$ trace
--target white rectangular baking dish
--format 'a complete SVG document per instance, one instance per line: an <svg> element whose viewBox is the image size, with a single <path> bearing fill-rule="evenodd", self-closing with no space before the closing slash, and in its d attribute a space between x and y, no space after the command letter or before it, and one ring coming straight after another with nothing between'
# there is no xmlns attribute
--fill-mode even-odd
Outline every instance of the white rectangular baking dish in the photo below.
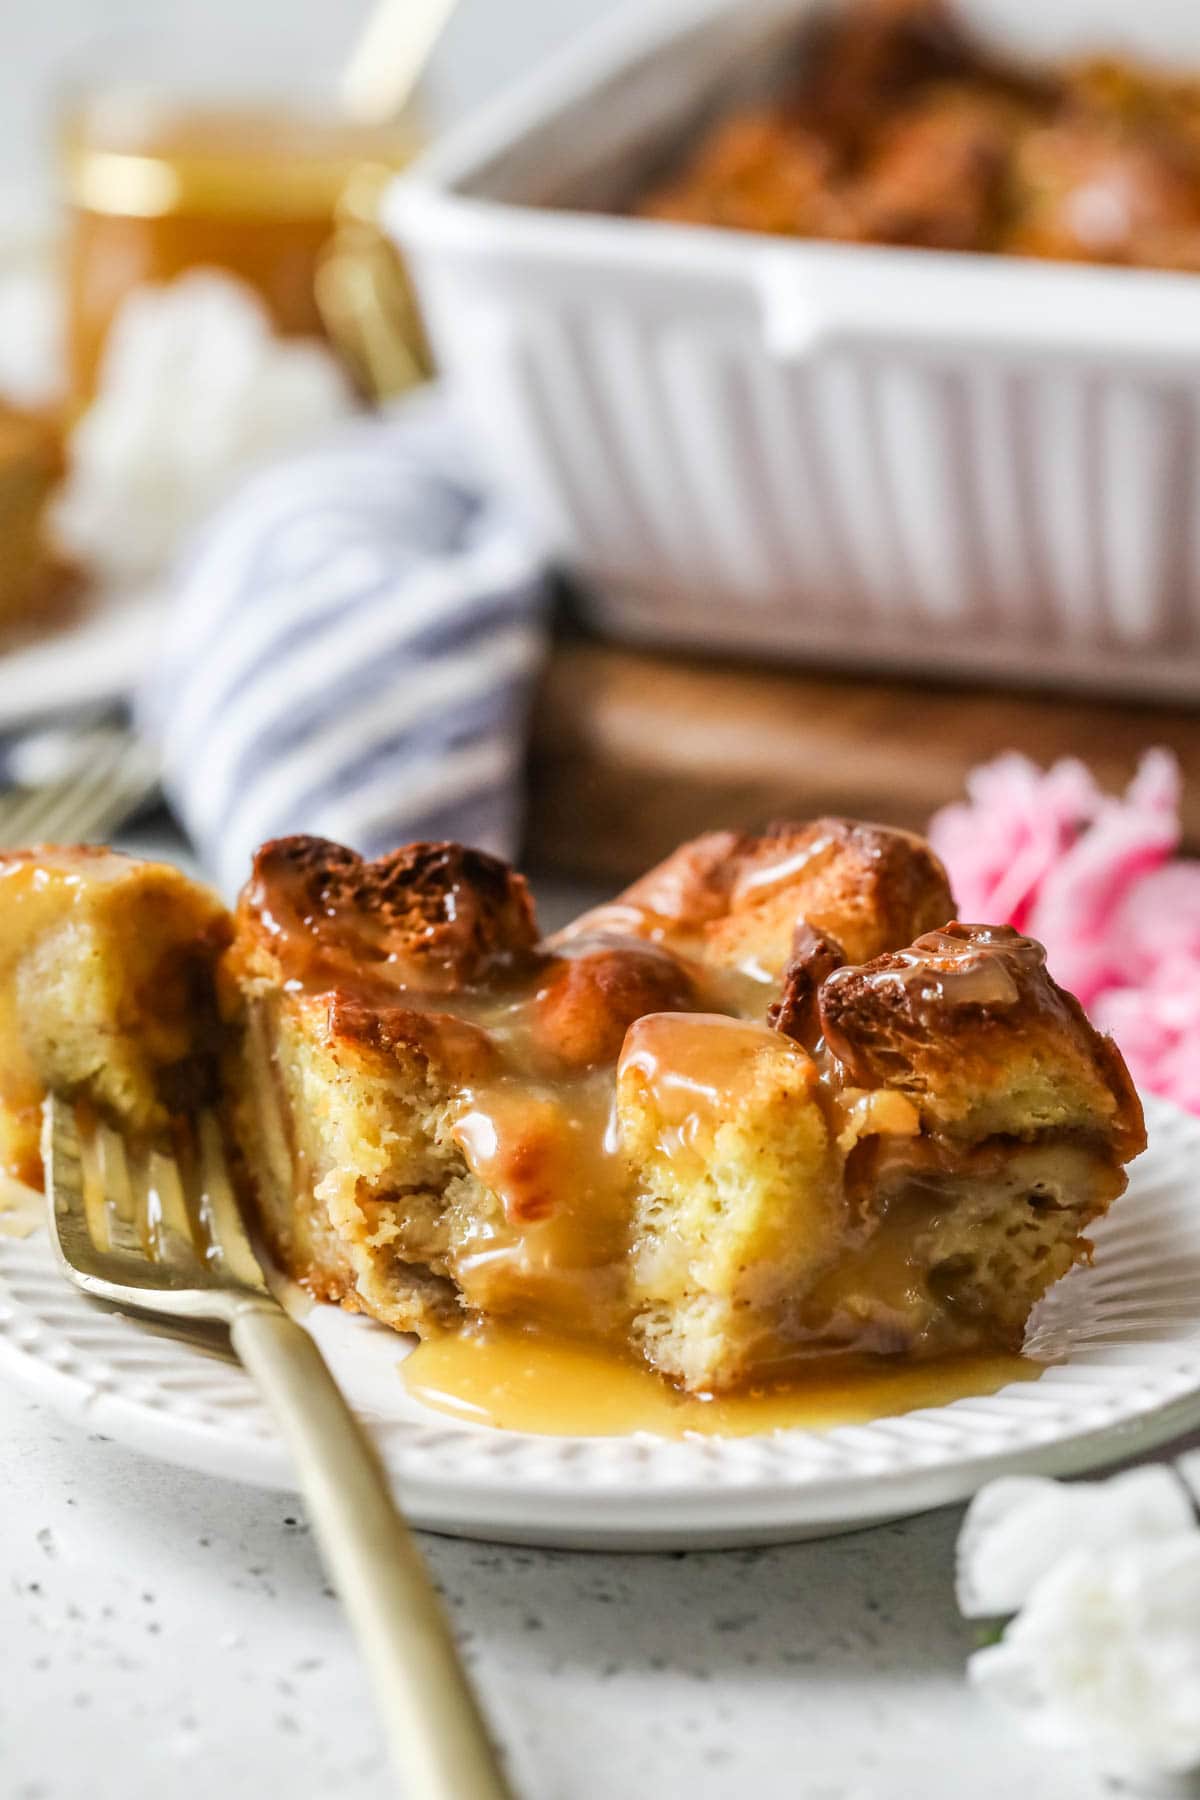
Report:
<svg viewBox="0 0 1200 1800"><path fill-rule="evenodd" d="M386 219L416 278L440 363L478 422L500 477L538 521L555 556L586 582L605 627L628 637L808 660L1089 685L1147 694L1200 697L1200 277L790 240L640 221L561 205L560 195L597 203L684 121L697 102L801 13L806 0L674 0L650 9L640 0L449 140L391 188ZM1191 0L1060 0L1055 7L966 0L965 11L992 32L1048 51L1117 45L1200 65L1200 11Z"/></svg>

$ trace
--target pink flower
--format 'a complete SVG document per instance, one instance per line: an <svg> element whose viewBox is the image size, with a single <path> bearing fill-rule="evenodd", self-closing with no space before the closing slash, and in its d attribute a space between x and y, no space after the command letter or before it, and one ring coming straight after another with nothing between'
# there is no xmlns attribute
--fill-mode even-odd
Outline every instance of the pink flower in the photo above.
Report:
<svg viewBox="0 0 1200 1800"><path fill-rule="evenodd" d="M966 781L968 801L944 807L930 823L929 838L949 869L961 916L971 921L1010 922L1023 930L1029 910L1046 876L1104 802L1087 768L1075 759L1064 759L1047 772L1019 753L1011 752L973 770Z"/></svg>
<svg viewBox="0 0 1200 1800"><path fill-rule="evenodd" d="M1172 859L1179 842L1180 775L1175 759L1165 750L1148 751L1124 797L1105 796L1081 763L1065 759L1046 772L1012 752L971 773L966 802L943 809L931 823L930 838L947 866L963 917L1013 925L1044 943L1050 970L1116 1039L1140 1084L1200 1112L1200 863Z"/></svg>
<svg viewBox="0 0 1200 1800"><path fill-rule="evenodd" d="M1046 946L1050 971L1088 1007L1101 990L1131 978L1128 950L1116 925L1144 879L1164 867L1179 843L1179 774L1174 759L1162 750L1147 753L1123 800L1103 796L1091 820L1046 873L1028 913L1028 931Z"/></svg>
<svg viewBox="0 0 1200 1800"><path fill-rule="evenodd" d="M1178 859L1168 862L1138 882L1124 895L1112 925L1121 945L1131 978L1145 976L1168 960L1180 958L1200 966L1200 862Z"/></svg>
<svg viewBox="0 0 1200 1800"><path fill-rule="evenodd" d="M1091 1010L1097 1026L1111 1033L1121 1048L1135 1081L1146 1090L1166 1095L1194 1112L1200 1113L1200 959L1187 956L1167 959L1138 985L1115 986L1098 995Z"/></svg>

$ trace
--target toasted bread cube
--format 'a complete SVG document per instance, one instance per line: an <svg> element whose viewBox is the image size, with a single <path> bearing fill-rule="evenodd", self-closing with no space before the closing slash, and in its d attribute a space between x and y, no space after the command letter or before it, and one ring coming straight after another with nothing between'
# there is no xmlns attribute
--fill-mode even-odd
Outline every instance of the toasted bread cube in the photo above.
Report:
<svg viewBox="0 0 1200 1800"><path fill-rule="evenodd" d="M1046 1289L1090 1250L1085 1228L1126 1188L1125 1164L1146 1145L1141 1106L1119 1053L1088 1021L1076 1001L1049 978L1041 946L1008 928L954 924L900 951L827 975L819 991L819 1023L825 1045L841 1068L847 1122L840 1136L849 1202L874 1227L865 1250L850 1253L808 1304L829 1314L833 1329L862 1340L864 1322L876 1326L880 1347L929 1354L988 1345L1019 1349L1028 1316ZM897 1107L912 1121L896 1136Z"/></svg>
<svg viewBox="0 0 1200 1800"><path fill-rule="evenodd" d="M1146 1144L1141 1107L1119 1050L1090 1024L1077 1001L1048 976L1043 947L1011 929L954 923L863 965L835 970L822 982L819 999L820 1027L849 1084L865 1089L889 1088L909 1096L927 1130L967 1144L1001 1134L1025 1139L1047 1132L1086 1134L1110 1144L1120 1161L1137 1154Z"/></svg>
<svg viewBox="0 0 1200 1800"><path fill-rule="evenodd" d="M434 1330L460 1318L468 1303L454 1274L463 1240L494 1223L500 1204L468 1168L453 1128L465 1086L491 1070L495 1053L485 1032L450 1013L457 997L499 959L530 949L536 935L524 882L495 859L454 845L415 845L370 865L343 847L301 836L263 846L239 905L235 940L223 969L224 1005L232 1030L225 1075L234 1132L268 1243L283 1269L324 1299L337 1300L399 1330Z"/></svg>
<svg viewBox="0 0 1200 1800"><path fill-rule="evenodd" d="M660 1014L642 1018L629 1031L617 1078L621 1143L631 1166L634 1197L629 1277L633 1340L651 1365L693 1391L729 1388L749 1374L763 1374L794 1350L793 1305L835 1257L845 1224L835 1154L817 1096L818 1073L809 1055L775 1032L720 1016Z"/></svg>
<svg viewBox="0 0 1200 1800"><path fill-rule="evenodd" d="M806 825L777 824L759 836L724 831L708 834L684 845L610 903L577 920L568 933L587 933L598 925L653 935L717 968L754 968L765 981L778 980L791 957L797 928L806 924L834 939L848 961L858 962L902 945L952 918L954 905L943 867L928 845L912 833L838 818L825 818Z"/></svg>
<svg viewBox="0 0 1200 1800"><path fill-rule="evenodd" d="M470 1178L451 1130L460 1087L475 1056L487 1060L487 1048L449 1022L448 1041L424 1015L398 1008L383 1016L335 994L263 992L242 1005L241 1028L226 1057L226 1084L233 1127L268 1244L281 1267L319 1297L365 1312L400 1331L427 1331L446 1327L463 1316L452 1268L456 1241L471 1223L492 1213L496 1202ZM461 1046L461 1062L447 1067L446 1042Z"/></svg>

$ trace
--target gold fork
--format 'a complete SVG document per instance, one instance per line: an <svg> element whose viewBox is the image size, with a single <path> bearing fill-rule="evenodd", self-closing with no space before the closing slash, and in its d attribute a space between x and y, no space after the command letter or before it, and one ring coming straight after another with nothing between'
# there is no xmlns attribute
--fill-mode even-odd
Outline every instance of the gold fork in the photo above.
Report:
<svg viewBox="0 0 1200 1800"><path fill-rule="evenodd" d="M217 1119L206 1111L195 1118L190 1142L176 1150L135 1147L69 1099L54 1094L47 1100L44 1141L52 1240L70 1278L94 1299L166 1320L227 1325L233 1348L262 1393L286 1441L328 1569L358 1634L397 1767L413 1800L503 1800L510 1795L419 1552L393 1501L382 1469L310 1336L272 1296L245 1229L229 1174Z"/></svg>
<svg viewBox="0 0 1200 1800"><path fill-rule="evenodd" d="M145 803L158 785L159 768L151 752L126 727L93 723L77 730L51 730L35 734L19 745L14 757L16 768L12 785L0 792L0 846L7 848L50 842L94 842L107 837Z"/></svg>

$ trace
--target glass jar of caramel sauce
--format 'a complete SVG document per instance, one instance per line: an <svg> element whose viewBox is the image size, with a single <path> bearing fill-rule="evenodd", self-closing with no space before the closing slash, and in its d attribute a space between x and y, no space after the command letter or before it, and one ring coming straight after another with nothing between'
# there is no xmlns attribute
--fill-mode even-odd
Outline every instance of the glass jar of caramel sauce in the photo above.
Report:
<svg viewBox="0 0 1200 1800"><path fill-rule="evenodd" d="M70 220L67 257L67 341L73 393L78 403L92 395L108 331L124 299L138 285L166 282L195 267L217 268L243 281L259 296L281 335L328 335L328 322L318 301L318 277L345 195L363 190L364 175L376 189L421 146L420 130L412 117L385 128L358 127L308 105L165 95L146 88L100 87L71 101L63 114L62 151Z"/></svg>

